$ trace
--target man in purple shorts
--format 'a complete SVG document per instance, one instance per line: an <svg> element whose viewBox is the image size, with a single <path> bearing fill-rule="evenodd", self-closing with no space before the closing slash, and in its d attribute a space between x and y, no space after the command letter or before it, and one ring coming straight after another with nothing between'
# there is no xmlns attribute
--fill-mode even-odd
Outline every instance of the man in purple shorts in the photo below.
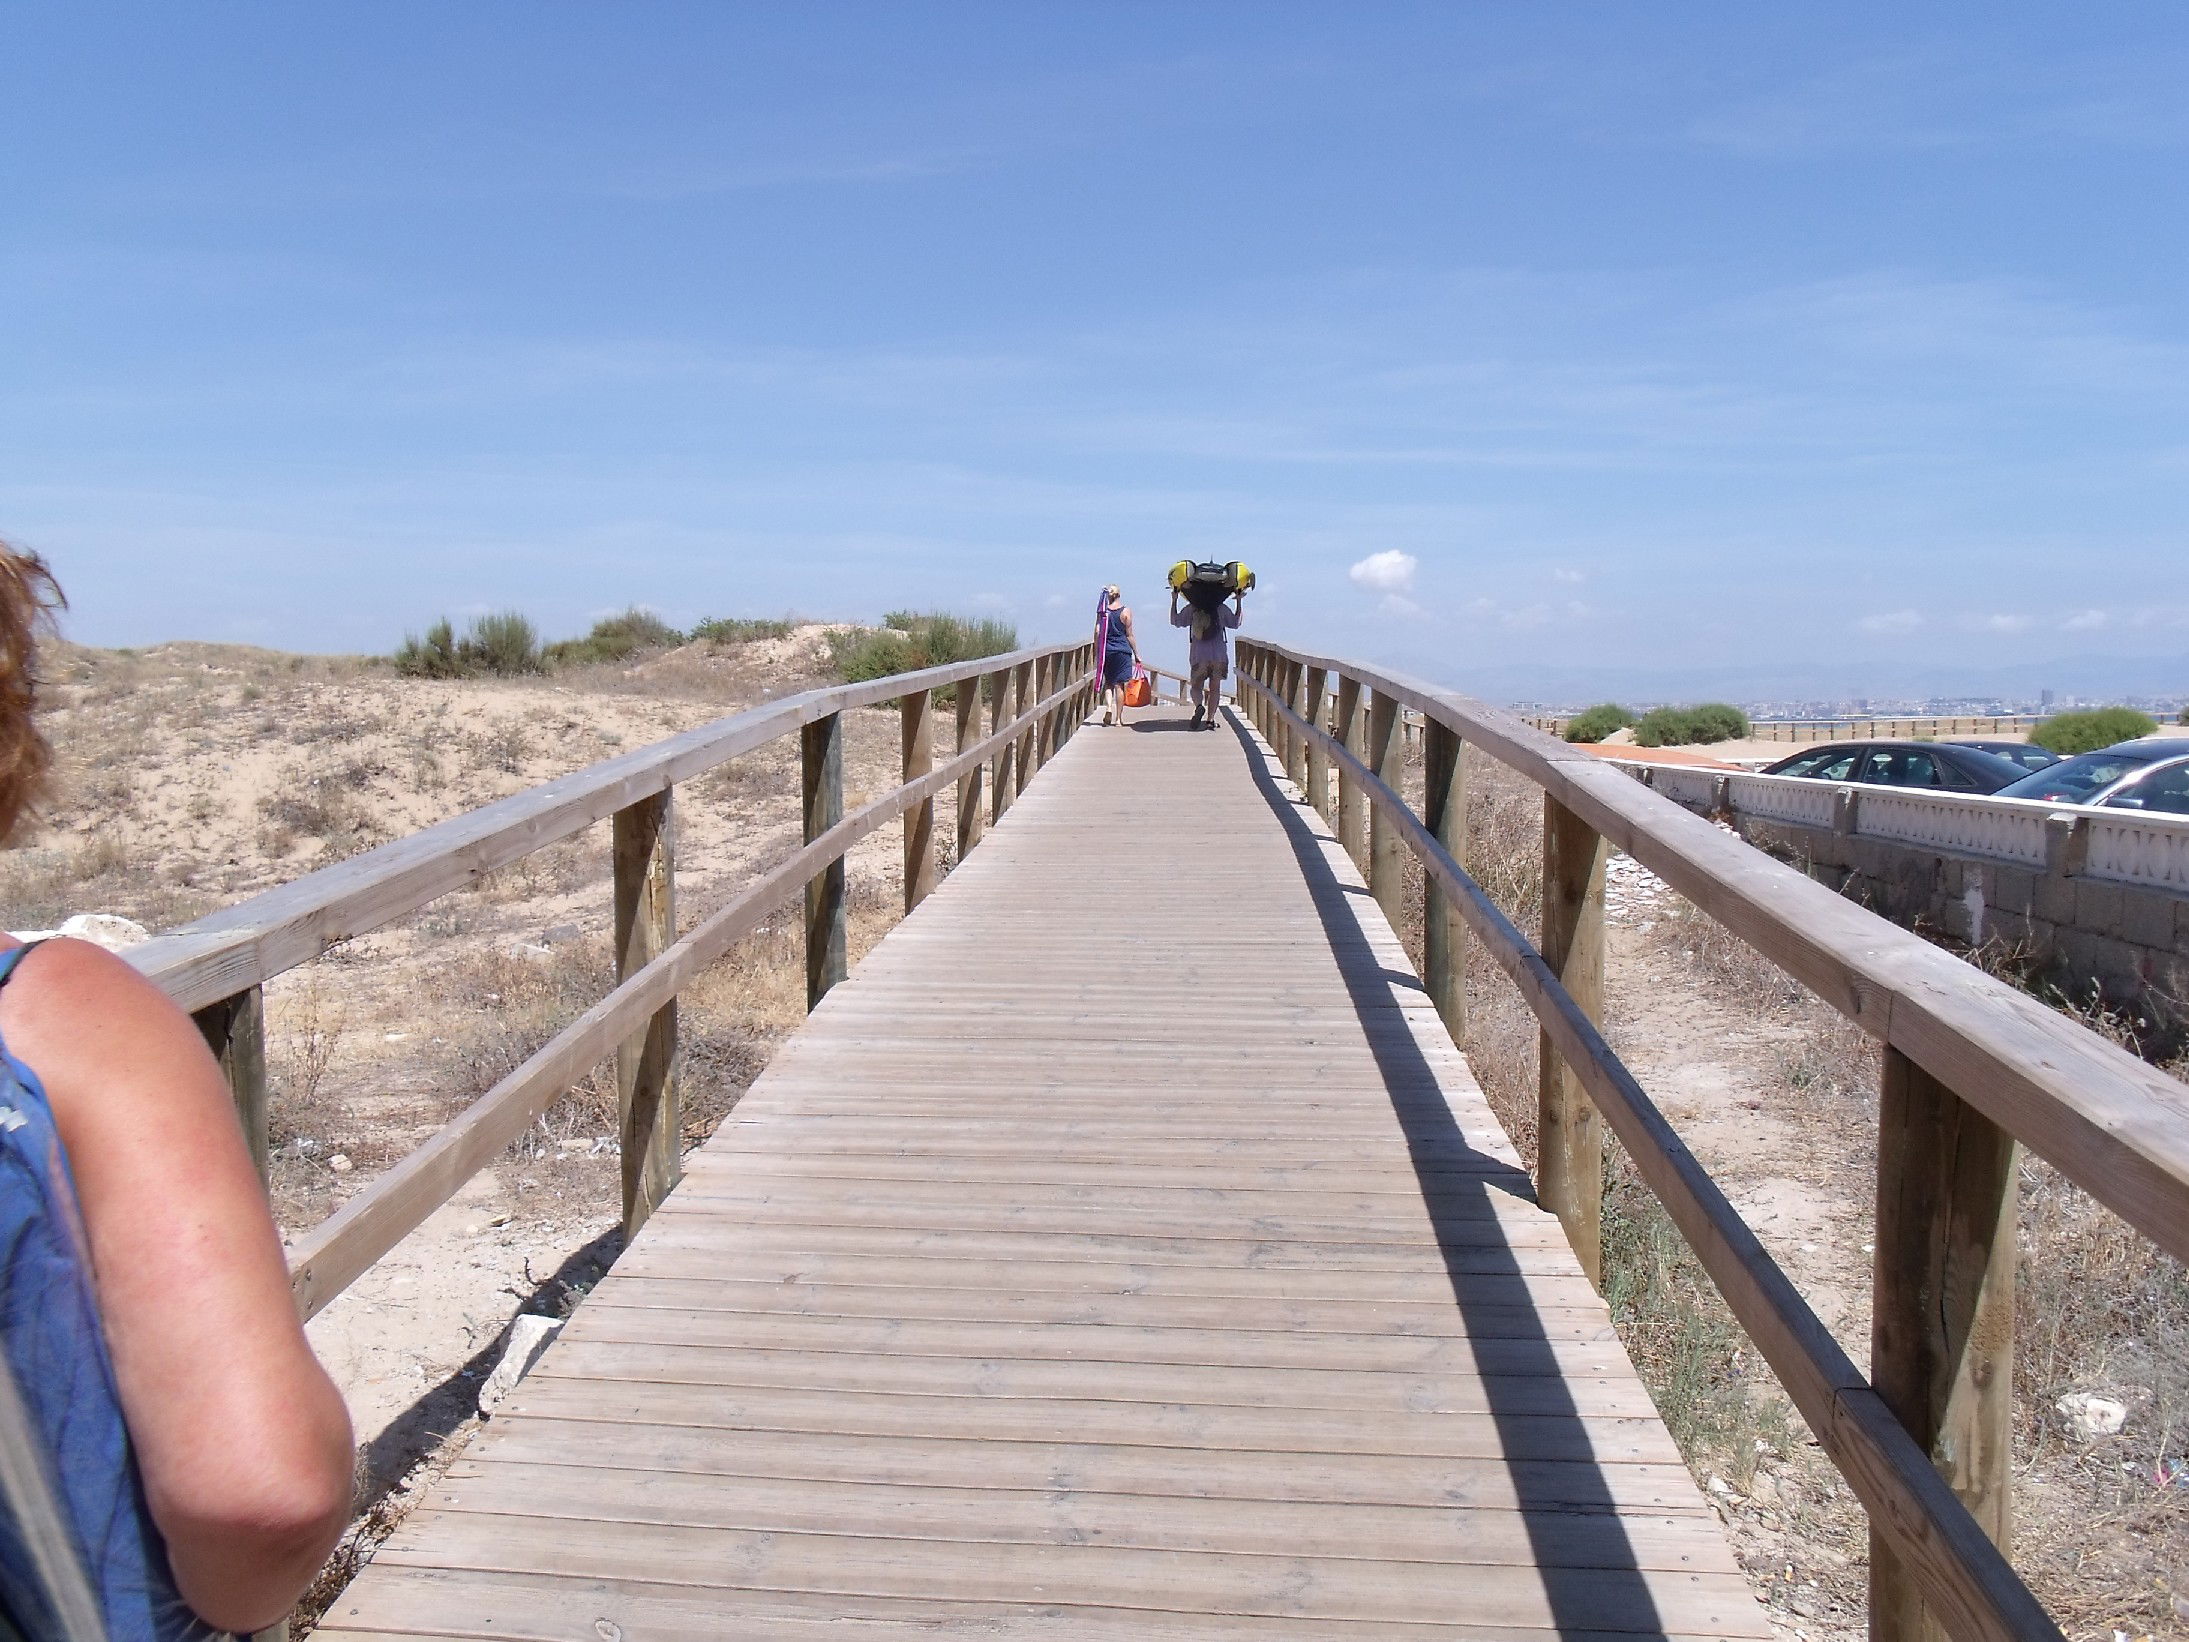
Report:
<svg viewBox="0 0 2189 1642"><path fill-rule="evenodd" d="M1241 626L1244 591L1232 593L1228 609L1221 601L1206 607L1196 604L1181 605L1180 591L1174 587L1171 594L1170 625L1190 630L1189 662L1191 689L1195 705L1191 724L1198 729L1214 729L1222 683L1229 673L1228 645L1224 634Z"/></svg>

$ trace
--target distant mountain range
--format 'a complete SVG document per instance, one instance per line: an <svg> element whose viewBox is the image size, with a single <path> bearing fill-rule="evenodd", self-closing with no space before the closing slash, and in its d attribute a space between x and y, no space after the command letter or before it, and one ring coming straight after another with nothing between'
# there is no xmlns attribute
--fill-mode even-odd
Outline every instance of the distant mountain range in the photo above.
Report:
<svg viewBox="0 0 2189 1642"><path fill-rule="evenodd" d="M1696 665L1662 668L1521 663L1478 668L1417 666L1415 670L1488 701L1570 707L1606 700L1640 703L1718 699L1736 703L1961 698L2035 701L2045 689L2062 698L2189 697L2189 653L2170 656L2079 654L2042 663L1989 667L1960 665L1873 667L1790 662L1776 665Z"/></svg>

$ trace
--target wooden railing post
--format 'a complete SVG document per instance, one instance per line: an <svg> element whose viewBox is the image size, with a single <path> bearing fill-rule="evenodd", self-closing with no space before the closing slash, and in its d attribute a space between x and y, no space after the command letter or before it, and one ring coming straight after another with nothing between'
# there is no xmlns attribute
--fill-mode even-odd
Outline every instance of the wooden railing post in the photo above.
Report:
<svg viewBox="0 0 2189 1642"><path fill-rule="evenodd" d="M1033 774L1033 749L1035 737L1033 728L1029 726L1016 738L1017 757L1014 769L1015 796L1023 794ZM1014 671L1014 718L1025 714L1034 703L1033 663L1021 663Z"/></svg>
<svg viewBox="0 0 2189 1642"><path fill-rule="evenodd" d="M1046 764L1049 754L1048 736L1049 722L1046 715L1036 721L1030 737L1031 747L1027 762L1026 779L1030 780ZM1047 696L1051 665L1049 658L1040 658L1032 664L1032 704L1037 704Z"/></svg>
<svg viewBox="0 0 2189 1642"><path fill-rule="evenodd" d="M1394 929L1402 925L1406 851L1397 827L1382 805L1369 805L1369 888ZM1365 761L1387 787L1404 798L1405 749L1399 730L1399 703L1381 687L1374 692L1369 715Z"/></svg>
<svg viewBox="0 0 2189 1642"><path fill-rule="evenodd" d="M903 824L904 909L909 913L934 890L938 865L934 829L934 799L930 797L919 802L905 813ZM901 779L907 785L930 773L933 767L932 692L921 690L900 698L901 724Z"/></svg>
<svg viewBox="0 0 2189 1642"><path fill-rule="evenodd" d="M1357 866L1365 866L1366 837L1364 796L1349 766L1341 763L1338 772L1338 840ZM1361 686L1355 678L1340 675L1333 735L1343 746L1357 755L1361 751L1360 707Z"/></svg>
<svg viewBox="0 0 2189 1642"><path fill-rule="evenodd" d="M1287 777L1304 790L1306 780L1306 736L1287 721L1283 725L1285 740ZM1301 696L1305 668L1299 662L1287 660L1282 665L1282 686L1286 704L1292 711L1306 717Z"/></svg>
<svg viewBox="0 0 2189 1642"><path fill-rule="evenodd" d="M192 1016L228 1083L247 1146L262 1184L270 1177L269 1094L266 1065L263 988L254 986L196 1011Z"/></svg>
<svg viewBox="0 0 2189 1642"><path fill-rule="evenodd" d="M1607 848L1602 838L1581 818L1546 793L1544 800L1541 954L1577 1005L1593 1020L1602 1021L1605 944L1603 906ZM1601 1288L1601 1213L1603 1144L1601 1118L1578 1076L1556 1053L1546 1033L1539 1033L1539 1203L1559 1216L1586 1275Z"/></svg>
<svg viewBox="0 0 2189 1642"><path fill-rule="evenodd" d="M848 972L848 938L845 861L840 855L808 883L805 894L805 940L809 1012ZM804 840L810 843L843 819L843 715L837 711L801 727Z"/></svg>
<svg viewBox="0 0 2189 1642"><path fill-rule="evenodd" d="M1465 926L1431 874L1424 873L1424 987L1456 1043L1465 1044L1467 1032ZM1425 716L1422 728L1424 767L1424 823L1457 865L1467 868L1466 777L1463 743L1457 734L1433 717Z"/></svg>
<svg viewBox="0 0 2189 1642"><path fill-rule="evenodd" d="M616 1056L623 1219L626 1238L634 1236L675 1184L679 1174L681 1118L677 1072L678 1006L673 998L619 1045ZM675 942L673 789L666 789L616 812L611 823L616 971L619 984L638 972Z"/></svg>
<svg viewBox="0 0 2189 1642"><path fill-rule="evenodd" d="M992 761L990 823L998 822L1007 811L1013 795L1013 777L1015 740L1007 740L999 746ZM989 675L992 687L990 735L999 734L1013 717L1011 699L1015 670L1006 668Z"/></svg>
<svg viewBox="0 0 2189 1642"><path fill-rule="evenodd" d="M1320 742L1310 737L1305 739L1303 791L1308 802L1316 812L1327 819L1330 813L1329 790L1329 755ZM1311 725L1321 727L1324 719L1327 678L1325 669L1310 667L1304 670L1304 682L1298 710Z"/></svg>
<svg viewBox="0 0 2189 1642"><path fill-rule="evenodd" d="M1889 1044L1883 1050L1878 1157L1871 1376L1875 1388L1989 1537L2005 1551L2009 1544L2018 1149L2014 1138ZM1905 1568L1874 1529L1871 1542L1870 1635L1877 1642L1944 1642L1945 1631L1922 1603Z"/></svg>
<svg viewBox="0 0 2189 1642"><path fill-rule="evenodd" d="M958 781L956 829L957 860L962 863L979 841L982 832L985 764L977 763ZM962 755L982 738L982 678L977 676L959 681L955 703L956 751Z"/></svg>

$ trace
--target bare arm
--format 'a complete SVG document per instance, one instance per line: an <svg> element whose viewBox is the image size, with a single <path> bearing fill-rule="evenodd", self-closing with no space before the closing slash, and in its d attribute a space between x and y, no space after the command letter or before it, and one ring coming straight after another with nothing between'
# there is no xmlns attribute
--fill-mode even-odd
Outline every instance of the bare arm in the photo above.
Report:
<svg viewBox="0 0 2189 1642"><path fill-rule="evenodd" d="M31 955L0 997L0 1035L44 1080L78 1189L102 1315L126 1422L182 1596L213 1626L245 1633L280 1619L313 1577L348 1519L353 1461L349 1420L340 1397L311 1352L293 1308L283 1254L221 1074L192 1021L122 960L80 941L54 941Z"/></svg>
<svg viewBox="0 0 2189 1642"><path fill-rule="evenodd" d="M1120 620L1136 661L1140 659L1130 608L1121 606L1119 612Z"/></svg>

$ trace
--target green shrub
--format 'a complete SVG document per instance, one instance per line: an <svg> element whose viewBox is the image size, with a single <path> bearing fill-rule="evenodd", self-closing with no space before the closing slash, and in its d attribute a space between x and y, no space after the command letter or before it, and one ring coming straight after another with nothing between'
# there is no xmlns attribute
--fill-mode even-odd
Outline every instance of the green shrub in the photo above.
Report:
<svg viewBox="0 0 2189 1642"><path fill-rule="evenodd" d="M458 661L452 625L445 617L429 625L422 641L417 635L407 634L394 656L395 670L404 677L451 678L460 676L463 670Z"/></svg>
<svg viewBox="0 0 2189 1642"><path fill-rule="evenodd" d="M1608 702L1592 706L1570 719L1563 738L1570 743L1596 743L1635 722L1635 716L1623 706Z"/></svg>
<svg viewBox="0 0 2189 1642"><path fill-rule="evenodd" d="M690 634L691 640L712 642L719 645L741 644L758 640L782 638L790 635L796 624L788 618L705 618L695 625Z"/></svg>
<svg viewBox="0 0 2189 1642"><path fill-rule="evenodd" d="M1725 703L1707 703L1695 706L1651 708L1634 726L1634 740L1639 746L1654 747L1710 743L1745 737L1750 724L1743 710Z"/></svg>
<svg viewBox="0 0 2189 1642"><path fill-rule="evenodd" d="M1749 730L1749 720L1744 711L1729 704L1712 702L1688 709L1692 741L1705 744L1745 738Z"/></svg>
<svg viewBox="0 0 2189 1642"><path fill-rule="evenodd" d="M1636 744L1645 747L1654 747L1688 744L1693 738L1687 709L1660 705L1645 712L1633 726L1633 738Z"/></svg>
<svg viewBox="0 0 2189 1642"><path fill-rule="evenodd" d="M2061 713L2042 721L2030 735L2031 742L2064 757L2108 747L2116 743L2152 734L2158 726L2148 714L2125 707L2109 707Z"/></svg>
<svg viewBox="0 0 2189 1642"><path fill-rule="evenodd" d="M540 672L542 665L537 633L530 620L517 611L508 610L475 618L455 651L460 665L468 672L508 676Z"/></svg>
<svg viewBox="0 0 2189 1642"><path fill-rule="evenodd" d="M621 614L599 620L585 637L559 641L549 646L544 659L555 667L618 663L638 653L669 648L684 643L686 635L648 611L634 605Z"/></svg>
<svg viewBox="0 0 2189 1642"><path fill-rule="evenodd" d="M1005 653L1019 647L1015 625L987 619L972 620L944 613L890 611L881 629L855 629L830 636L832 662L846 682L859 682L896 673Z"/></svg>
<svg viewBox="0 0 2189 1642"><path fill-rule="evenodd" d="M507 611L475 618L461 640L455 637L450 621L444 617L429 625L423 638L407 634L393 657L396 672L405 676L436 678L468 677L483 674L510 676L541 671L542 664L535 628L520 612Z"/></svg>

